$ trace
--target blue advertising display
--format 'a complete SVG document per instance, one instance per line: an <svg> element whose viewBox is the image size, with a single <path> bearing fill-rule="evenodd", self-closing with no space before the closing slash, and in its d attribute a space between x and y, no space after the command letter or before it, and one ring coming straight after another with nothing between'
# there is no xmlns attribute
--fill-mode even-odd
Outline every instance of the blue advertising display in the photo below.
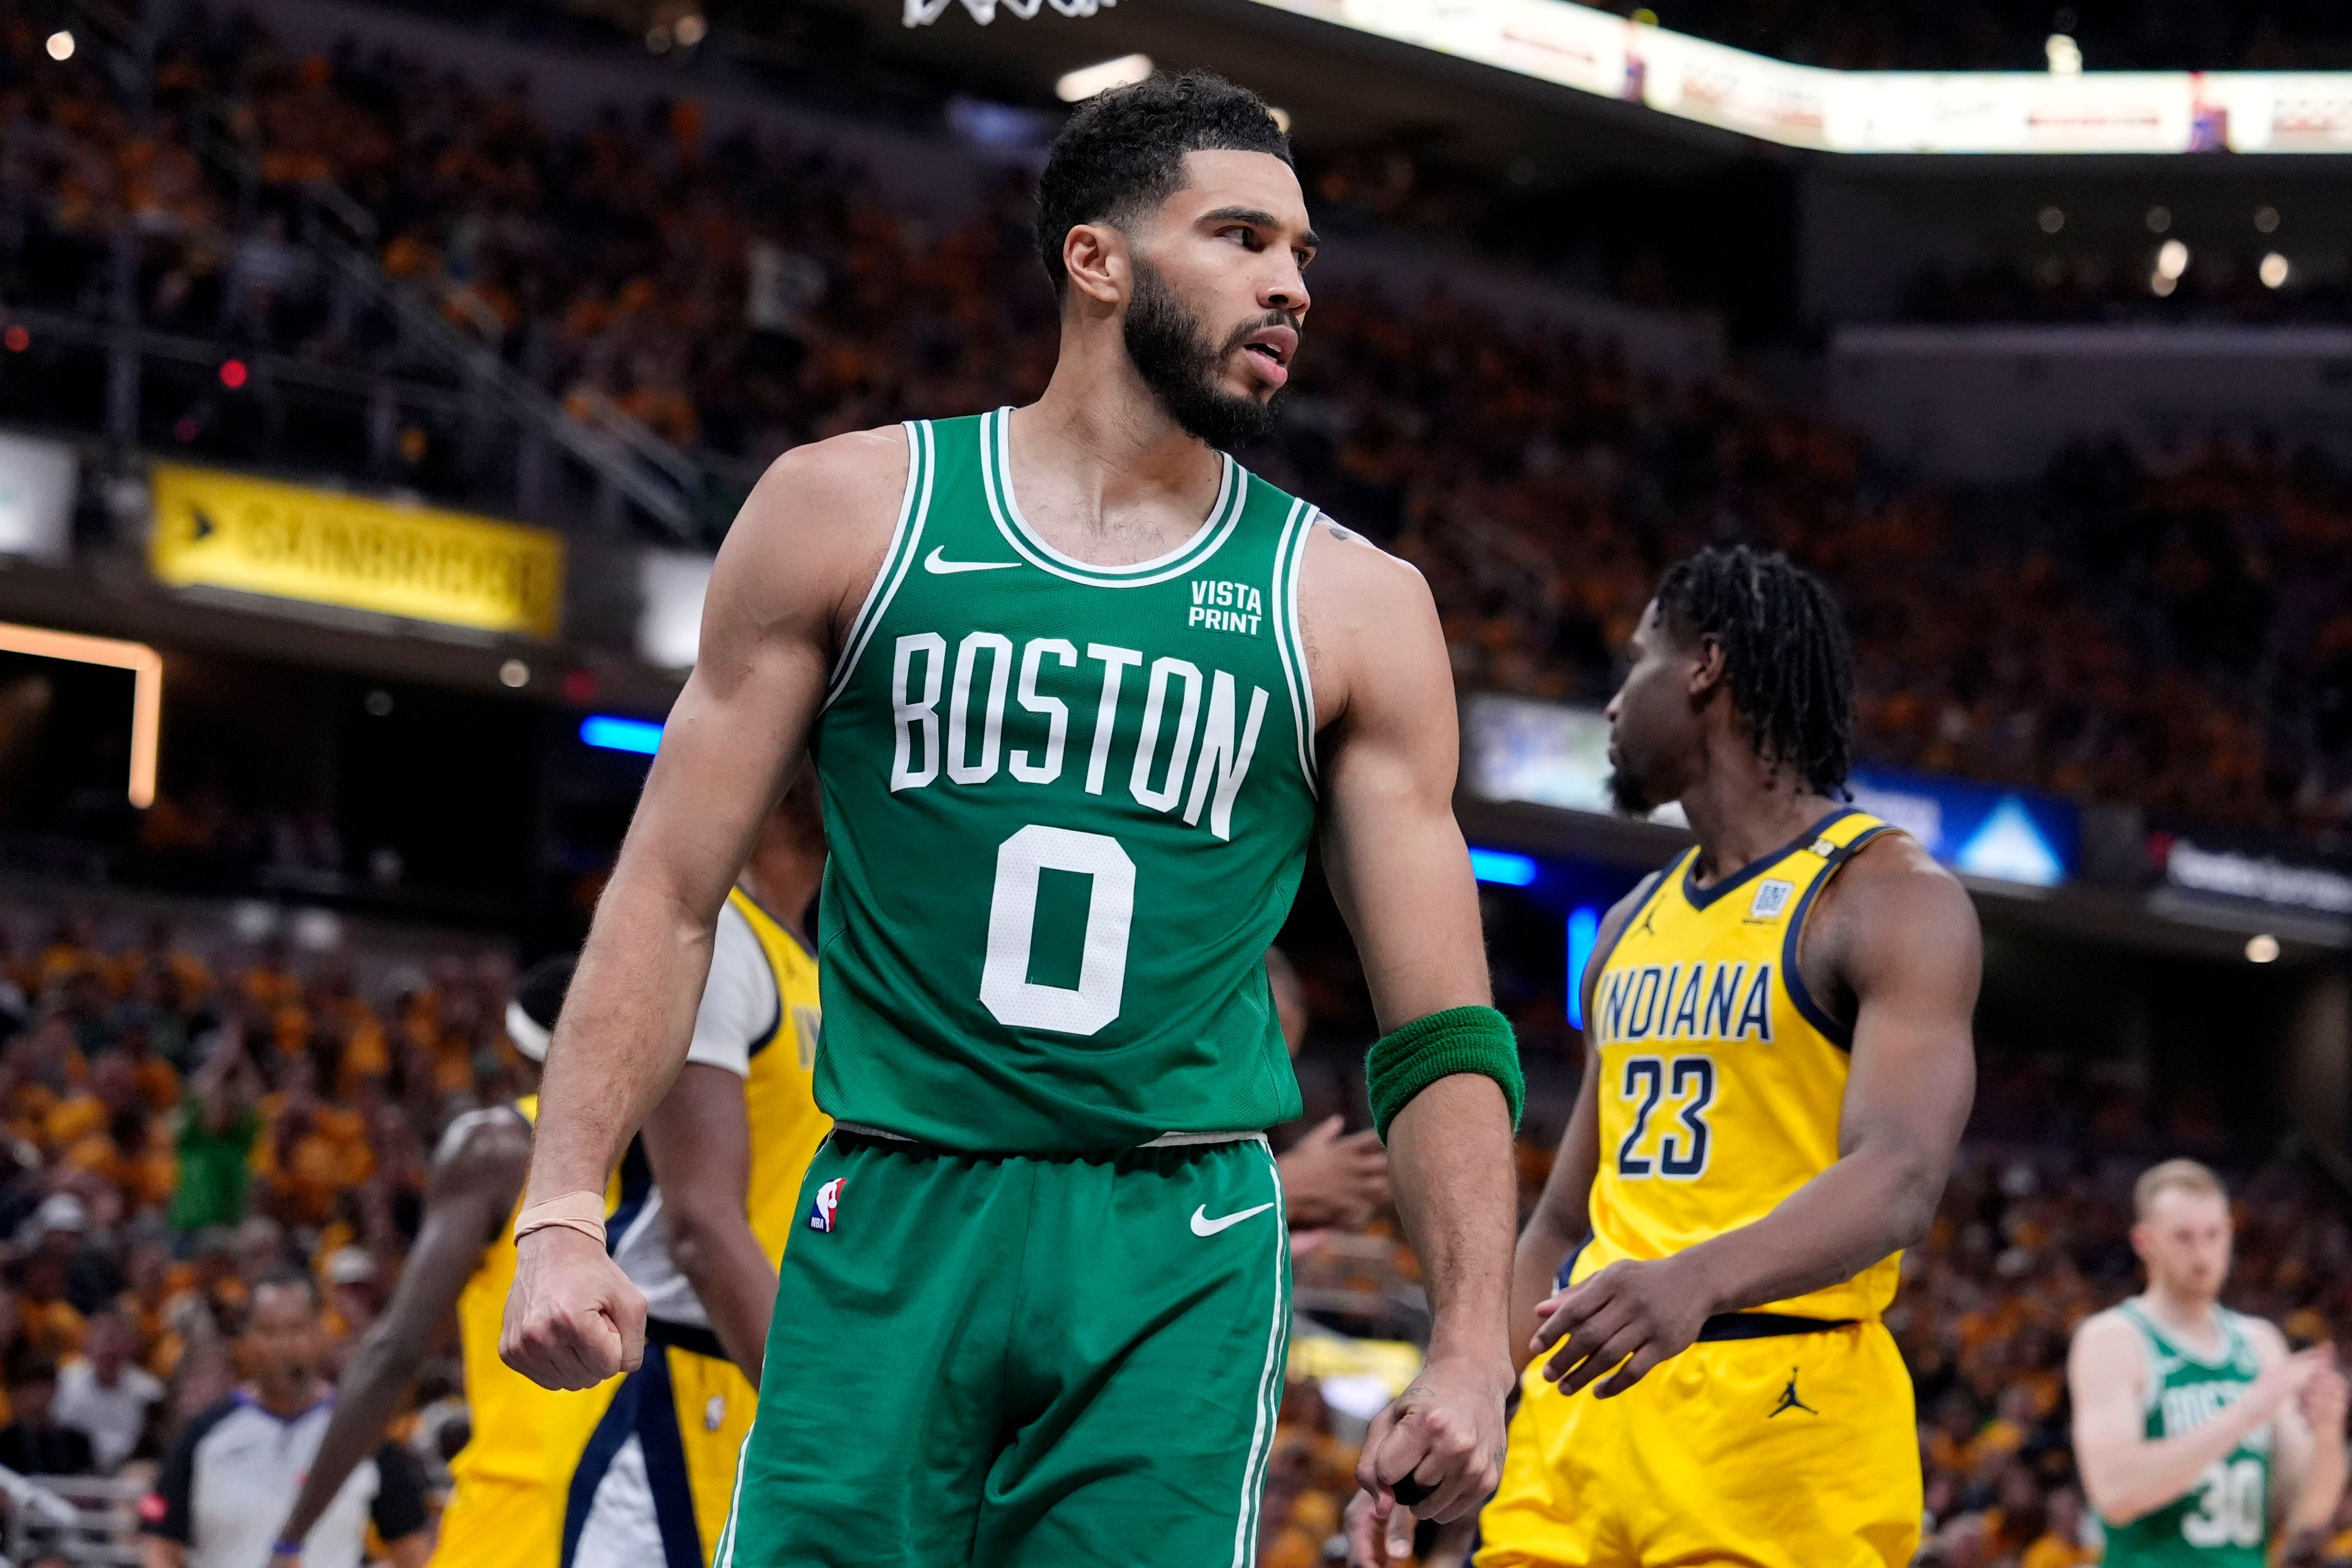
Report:
<svg viewBox="0 0 2352 1568"><path fill-rule="evenodd" d="M1972 781L1874 767L1858 770L1852 782L1856 805L1910 832L1941 862L1971 876L2035 887L2052 887L2073 879L2080 870L2080 823L2076 807L2061 798ZM1463 700L1463 775L1470 792L1486 800L1526 803L1597 814L1609 812L1608 721L1599 710L1490 693L1473 693ZM1682 827L1680 809L1670 804L1651 820Z"/></svg>
<svg viewBox="0 0 2352 1568"><path fill-rule="evenodd" d="M2036 887L2052 887L2073 879L2080 870L2080 824L2077 810L2070 802L2033 793L1957 779L1872 768L1857 771L1852 782L1855 805L1912 834L1939 861L1967 875Z"/></svg>

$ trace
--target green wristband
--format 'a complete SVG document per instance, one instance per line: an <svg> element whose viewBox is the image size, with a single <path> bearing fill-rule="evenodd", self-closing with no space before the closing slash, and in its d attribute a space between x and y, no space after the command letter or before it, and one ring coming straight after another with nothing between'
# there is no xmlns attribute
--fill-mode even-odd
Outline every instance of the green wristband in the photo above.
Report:
<svg viewBox="0 0 2352 1568"><path fill-rule="evenodd" d="M1395 1029L1374 1043L1367 1058L1367 1089L1376 1131L1385 1143L1392 1118L1424 1089L1440 1079L1460 1073L1491 1077L1505 1091L1515 1132L1523 1109L1525 1088L1512 1026L1502 1014L1489 1006L1467 1005L1438 1011Z"/></svg>

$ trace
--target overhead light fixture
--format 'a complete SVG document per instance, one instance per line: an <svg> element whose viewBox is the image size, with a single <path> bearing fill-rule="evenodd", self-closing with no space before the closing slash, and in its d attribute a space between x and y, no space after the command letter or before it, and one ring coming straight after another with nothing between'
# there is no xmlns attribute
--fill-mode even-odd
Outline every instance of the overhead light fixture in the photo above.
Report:
<svg viewBox="0 0 2352 1568"><path fill-rule="evenodd" d="M2046 37L2045 53L2050 75L2069 77L2081 75L2084 68L2083 55L2077 41L2065 33L2054 33Z"/></svg>
<svg viewBox="0 0 2352 1568"><path fill-rule="evenodd" d="M1292 117L1287 110L1277 106L1269 106L1269 113L1278 131L1286 135L1291 132Z"/></svg>
<svg viewBox="0 0 2352 1568"><path fill-rule="evenodd" d="M2264 964L2274 962L2280 955L2282 946L2275 936L2268 933L2259 933L2249 938L2245 946L2245 957L2251 963Z"/></svg>
<svg viewBox="0 0 2352 1568"><path fill-rule="evenodd" d="M1134 53L1075 69L1061 76L1055 83L1055 95L1066 103L1079 103L1108 89L1140 82L1151 74L1154 64L1148 55Z"/></svg>
<svg viewBox="0 0 2352 1568"><path fill-rule="evenodd" d="M2273 251L2265 255L2259 264L2258 276L2263 286L2272 289L2281 289L2287 281L2291 271L2289 261L2283 254Z"/></svg>
<svg viewBox="0 0 2352 1568"><path fill-rule="evenodd" d="M2145 217L2145 224L2150 233L2162 234L2170 226L2172 216L2168 207L2159 205L2148 208Z"/></svg>
<svg viewBox="0 0 2352 1568"><path fill-rule="evenodd" d="M2190 254L2188 247L2181 240L2168 240L2159 249L2157 259L2157 271L2158 275L2170 279L2178 279L2184 274L2189 263Z"/></svg>
<svg viewBox="0 0 2352 1568"><path fill-rule="evenodd" d="M2046 234L2054 235L2063 229L2065 216L2062 208L2053 205L2041 209L2038 219L2040 228Z"/></svg>
<svg viewBox="0 0 2352 1568"><path fill-rule="evenodd" d="M47 52L53 60L62 62L70 58L76 51L76 41L74 36L69 30L61 29L50 34L46 42Z"/></svg>
<svg viewBox="0 0 2352 1568"><path fill-rule="evenodd" d="M2275 206L2266 205L2258 208L2253 216L2253 223L2258 231L2266 234L2273 232L2279 226L2280 216Z"/></svg>

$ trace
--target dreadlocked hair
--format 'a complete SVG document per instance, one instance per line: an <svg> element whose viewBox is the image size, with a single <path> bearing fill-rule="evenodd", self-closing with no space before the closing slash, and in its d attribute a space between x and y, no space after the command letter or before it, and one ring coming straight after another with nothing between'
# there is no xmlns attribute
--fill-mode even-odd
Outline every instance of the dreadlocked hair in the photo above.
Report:
<svg viewBox="0 0 2352 1568"><path fill-rule="evenodd" d="M1656 594L1663 618L1679 637L1714 637L1723 648L1731 698L1760 757L1791 770L1816 794L1842 797L1851 765L1853 682L1849 638L1835 600L1822 581L1780 553L1738 546L1707 548L1670 568Z"/></svg>

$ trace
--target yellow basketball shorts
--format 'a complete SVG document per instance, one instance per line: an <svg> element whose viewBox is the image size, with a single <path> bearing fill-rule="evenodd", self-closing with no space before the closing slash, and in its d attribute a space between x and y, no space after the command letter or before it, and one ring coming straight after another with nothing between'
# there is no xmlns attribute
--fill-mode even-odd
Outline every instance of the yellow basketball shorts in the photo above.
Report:
<svg viewBox="0 0 2352 1568"><path fill-rule="evenodd" d="M590 1436L569 1487L556 1568L707 1568L730 1510L741 1449L756 1408L757 1391L730 1361L725 1360L709 1331L650 1323L645 1363L619 1384L604 1418Z"/></svg>
<svg viewBox="0 0 2352 1568"><path fill-rule="evenodd" d="M608 1413L620 1379L592 1391L562 1393L532 1390L532 1397L518 1401L509 1395L498 1405L499 1419L476 1427L453 1467L455 1488L439 1522L432 1568L558 1568L568 1489L589 1434Z"/></svg>
<svg viewBox="0 0 2352 1568"><path fill-rule="evenodd" d="M1623 1394L1602 1402L1588 1389L1565 1396L1532 1363L1523 1380L1499 1489L1482 1513L1475 1568L1895 1568L1909 1563L1921 1536L1923 1497L1911 1381L1889 1333L1871 1321L1809 1332L1701 1342L1657 1368Z"/></svg>

